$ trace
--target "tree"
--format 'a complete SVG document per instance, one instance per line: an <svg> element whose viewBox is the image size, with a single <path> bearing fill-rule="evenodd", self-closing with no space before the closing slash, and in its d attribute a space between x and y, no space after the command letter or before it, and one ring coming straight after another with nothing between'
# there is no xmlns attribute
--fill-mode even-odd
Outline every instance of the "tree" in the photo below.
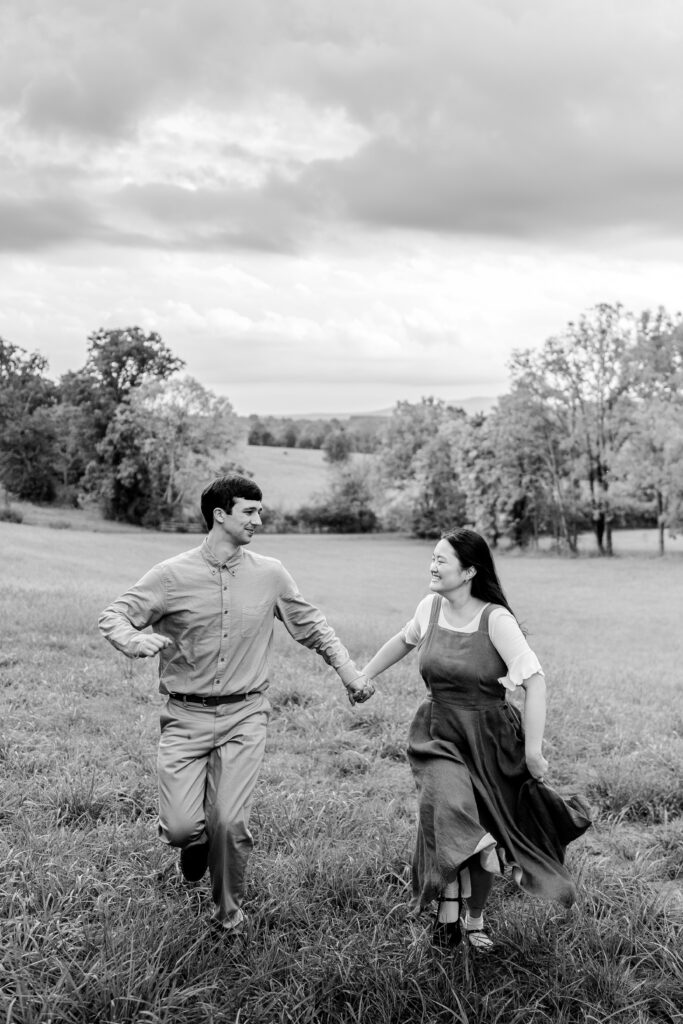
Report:
<svg viewBox="0 0 683 1024"><path fill-rule="evenodd" d="M116 453L116 437L129 452L133 441L126 442L124 424L130 417L130 409L122 409L129 397L144 383L167 380L185 364L174 356L156 332L145 333L138 327L95 330L90 336L86 362L79 371L66 373L60 380L59 392L62 405L79 409L78 417L66 410L63 414L71 431L72 453L62 451L62 464L69 461L73 471L83 469L79 482L85 491L96 495L113 518L133 516L137 522L137 514L130 509L122 491L118 466L123 457ZM70 457L77 447L82 451L80 460ZM105 478L110 471L112 476L107 485ZM110 497L106 500L102 499L105 493Z"/></svg>
<svg viewBox="0 0 683 1024"><path fill-rule="evenodd" d="M299 431L297 439L297 447L304 449L318 449L322 448L326 438L331 431L340 426L339 421L335 419L331 420L311 420L305 419L299 421Z"/></svg>
<svg viewBox="0 0 683 1024"><path fill-rule="evenodd" d="M322 446L324 460L330 464L337 465L348 463L352 452L352 440L343 427L331 431L327 436Z"/></svg>
<svg viewBox="0 0 683 1024"><path fill-rule="evenodd" d="M625 418L623 413L631 386L628 370L629 352L635 341L635 319L620 306L601 304L581 317L577 323L570 322L562 335L548 339L540 352L525 351L514 353L511 363L513 383L548 406L558 431L567 438L566 455L576 460L575 475L587 484L597 544L601 554L612 554L611 524L613 515L611 503L612 462L624 437Z"/></svg>
<svg viewBox="0 0 683 1024"><path fill-rule="evenodd" d="M638 320L636 344L629 355L628 373L633 383L637 397L647 400L652 398L677 403L683 400L683 319L680 313L673 317L661 306L656 312L644 311Z"/></svg>
<svg viewBox="0 0 683 1024"><path fill-rule="evenodd" d="M463 439L460 460L460 474L463 490L466 495L466 518L488 541L492 547L496 548L501 533L499 524L501 504L503 497L501 476L498 463L497 430L498 421L494 413L488 416L478 414L469 418Z"/></svg>
<svg viewBox="0 0 683 1024"><path fill-rule="evenodd" d="M367 533L377 529L379 521L373 506L378 497L374 485L374 471L369 463L358 462L352 465L340 467L335 470L328 492L318 497L312 504L301 507L296 514L303 527L324 532L347 533Z"/></svg>
<svg viewBox="0 0 683 1024"><path fill-rule="evenodd" d="M683 527L683 405L660 399L654 399L646 403L640 403L633 409L631 423L633 430L616 459L615 470L628 484L629 492L640 492L654 500L657 520L659 554L665 553L665 532L667 528L672 533Z"/></svg>
<svg viewBox="0 0 683 1024"><path fill-rule="evenodd" d="M25 500L48 501L54 496L55 476L53 469L54 432L47 411L56 402L56 386L45 375L47 361L37 353L29 354L23 349L0 338L0 478L6 488Z"/></svg>
<svg viewBox="0 0 683 1024"><path fill-rule="evenodd" d="M464 515L462 486L459 481L461 470L458 451L452 446L461 444L461 429L466 420L465 412L431 396L417 403L399 402L384 427L382 444L378 453L381 468L381 479L386 491L385 520L391 529L410 522L414 531L421 536L437 536L441 529L460 521Z"/></svg>
<svg viewBox="0 0 683 1024"><path fill-rule="evenodd" d="M428 397L415 404L404 401L398 402L384 429L382 446L380 452L385 473L388 480L394 483L405 483L415 478L416 469L414 459L420 450L435 434L443 421L453 416L455 412L441 400Z"/></svg>
<svg viewBox="0 0 683 1024"><path fill-rule="evenodd" d="M115 407L125 400L132 390L148 379L166 380L185 366L184 361L173 355L156 331L145 334L138 326L124 328L100 329L89 335L89 347L84 372L99 384L99 389Z"/></svg>
<svg viewBox="0 0 683 1024"><path fill-rule="evenodd" d="M446 531L465 524L467 516L467 497L463 489L462 478L462 454L466 430L466 416L462 412L457 419L446 418L439 426L435 435L424 443L413 459L415 491L412 520L412 532L419 537L438 538Z"/></svg>
<svg viewBox="0 0 683 1024"><path fill-rule="evenodd" d="M2 445L0 449L0 470L5 487L21 499L34 502L53 502L56 493L55 448L56 439L48 406L42 406L14 421L10 419L2 433Z"/></svg>
<svg viewBox="0 0 683 1024"><path fill-rule="evenodd" d="M52 435L51 470L55 479L55 497L59 502L78 505L78 499L80 484L91 458L96 454L91 429L91 420L87 409L63 401L49 407L45 413Z"/></svg>
<svg viewBox="0 0 683 1024"><path fill-rule="evenodd" d="M629 411L630 434L618 457L616 469L631 490L637 490L654 499L659 536L659 552L665 554L665 531L680 528L683 515L683 323L680 315L674 318L661 308L655 314L645 311L639 319L637 343L630 355L630 376L633 383L634 396Z"/></svg>
<svg viewBox="0 0 683 1024"><path fill-rule="evenodd" d="M525 547L529 543L536 543L541 532L550 532L554 537L559 550L576 554L578 547L578 530L584 519L580 485L577 469L580 465L580 452L553 405L544 401L521 385L514 385L510 394L502 397L490 418L490 430L498 493L497 508L500 528L516 546Z"/></svg>
<svg viewBox="0 0 683 1024"><path fill-rule="evenodd" d="M124 402L133 389L148 380L167 380L184 366L184 362L173 355L156 332L145 333L138 327L100 329L90 334L86 362L80 370L62 375L59 387L60 400L81 410L80 430L83 449L87 454L87 462L97 459L97 445L104 437L117 407Z"/></svg>
<svg viewBox="0 0 683 1024"><path fill-rule="evenodd" d="M186 377L167 382L152 381L136 386L118 407L105 437L99 446L100 466L90 471L106 517L149 526L158 526L170 520L182 521L191 515L187 507L189 498L194 503L199 492L209 478L223 473L234 467L229 454L243 436L238 420L228 399L217 397L192 378Z"/></svg>

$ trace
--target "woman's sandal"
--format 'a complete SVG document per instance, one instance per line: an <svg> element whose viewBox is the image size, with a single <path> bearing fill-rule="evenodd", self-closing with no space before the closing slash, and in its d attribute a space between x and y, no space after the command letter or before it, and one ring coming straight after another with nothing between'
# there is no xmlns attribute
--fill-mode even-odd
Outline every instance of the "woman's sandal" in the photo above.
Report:
<svg viewBox="0 0 683 1024"><path fill-rule="evenodd" d="M471 947L480 951L488 951L492 949L494 945L493 940L485 929L469 929L465 928L464 933L467 944Z"/></svg>
<svg viewBox="0 0 683 1024"><path fill-rule="evenodd" d="M460 903L459 897L446 897L440 896L438 901L437 918L434 926L431 943L435 948L444 949L454 948L459 945L462 939L462 931L460 919L460 908L458 905L458 916L454 921L448 922L439 921L438 917L442 902L453 902Z"/></svg>

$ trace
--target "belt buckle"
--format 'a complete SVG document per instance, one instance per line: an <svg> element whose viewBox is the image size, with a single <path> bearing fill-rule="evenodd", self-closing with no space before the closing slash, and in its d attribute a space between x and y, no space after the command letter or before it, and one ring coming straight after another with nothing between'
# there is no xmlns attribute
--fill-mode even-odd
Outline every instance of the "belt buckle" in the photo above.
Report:
<svg viewBox="0 0 683 1024"><path fill-rule="evenodd" d="M201 705L206 708L206 707L210 706L207 703L207 697L205 696L203 696L201 701Z"/></svg>

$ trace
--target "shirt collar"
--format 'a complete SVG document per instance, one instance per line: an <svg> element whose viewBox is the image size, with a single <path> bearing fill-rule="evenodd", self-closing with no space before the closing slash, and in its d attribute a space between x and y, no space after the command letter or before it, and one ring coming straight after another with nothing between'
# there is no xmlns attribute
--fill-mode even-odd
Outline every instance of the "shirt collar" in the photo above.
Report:
<svg viewBox="0 0 683 1024"><path fill-rule="evenodd" d="M215 556L208 543L208 538L205 538L201 546L200 550L203 557L212 570L223 568L234 570L240 565L244 557L243 549L241 546L231 555L224 561L219 561Z"/></svg>

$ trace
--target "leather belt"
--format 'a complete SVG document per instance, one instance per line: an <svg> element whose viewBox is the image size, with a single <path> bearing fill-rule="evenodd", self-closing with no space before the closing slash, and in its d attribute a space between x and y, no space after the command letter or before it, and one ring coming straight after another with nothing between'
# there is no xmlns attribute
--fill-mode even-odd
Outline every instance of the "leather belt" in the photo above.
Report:
<svg viewBox="0 0 683 1024"><path fill-rule="evenodd" d="M171 692L167 695L173 699L185 703L196 703L206 707L213 707L224 704L238 703L243 701L250 697L259 695L262 691L251 691L247 692L213 696L211 695L188 694L175 692Z"/></svg>

